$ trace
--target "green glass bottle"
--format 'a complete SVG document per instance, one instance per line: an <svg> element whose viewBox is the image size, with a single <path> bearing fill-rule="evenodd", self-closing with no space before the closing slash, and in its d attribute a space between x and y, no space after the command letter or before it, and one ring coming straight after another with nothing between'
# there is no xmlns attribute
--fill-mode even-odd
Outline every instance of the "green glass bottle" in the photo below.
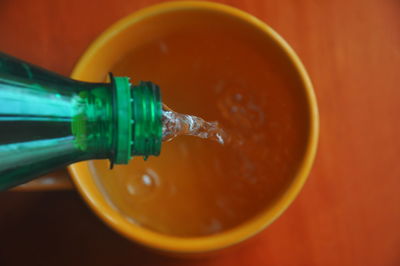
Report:
<svg viewBox="0 0 400 266"><path fill-rule="evenodd" d="M131 85L127 77L110 77L111 83L91 83L73 80L25 62L0 52L0 191L21 184L55 169L79 161L93 159L109 159L112 164L127 164L132 156L142 156L159 155L161 149L162 129L161 117L162 113L162 106L159 87L151 82L141 82L137 85Z"/></svg>

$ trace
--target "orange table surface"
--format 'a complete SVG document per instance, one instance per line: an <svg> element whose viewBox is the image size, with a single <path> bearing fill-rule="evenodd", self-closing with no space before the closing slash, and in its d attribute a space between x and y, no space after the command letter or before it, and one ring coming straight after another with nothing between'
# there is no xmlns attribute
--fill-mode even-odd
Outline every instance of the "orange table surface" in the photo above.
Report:
<svg viewBox="0 0 400 266"><path fill-rule="evenodd" d="M303 61L313 81L319 103L321 122L319 149L312 173L302 192L285 214L253 240L236 249L212 258L197 260L181 260L166 258L144 251L108 228L89 210L75 191L41 192L0 192L0 265L202 265L381 265L400 265L400 0L345 0L329 1L307 0L226 0L221 2L237 7L255 15L277 30L293 47ZM127 14L159 1L143 0L84 1L80 0L0 0L0 50L66 75L70 73L77 60L87 47L106 27Z"/></svg>

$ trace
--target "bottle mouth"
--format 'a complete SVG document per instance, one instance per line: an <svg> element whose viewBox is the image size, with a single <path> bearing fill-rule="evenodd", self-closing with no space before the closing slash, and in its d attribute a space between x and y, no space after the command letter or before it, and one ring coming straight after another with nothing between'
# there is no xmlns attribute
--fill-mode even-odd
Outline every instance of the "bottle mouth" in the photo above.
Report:
<svg viewBox="0 0 400 266"><path fill-rule="evenodd" d="M132 156L144 156L145 160L149 155L157 156L160 154L162 141L162 105L160 92L160 88L155 84L151 82L145 82L141 81L138 85L131 85L128 77L116 77L112 79L114 87L114 104L115 122L116 120L115 132L114 155L111 161L116 164L127 164Z"/></svg>
<svg viewBox="0 0 400 266"><path fill-rule="evenodd" d="M131 122L132 126L132 139L131 152L133 156L141 155L147 157L151 155L156 156L160 155L162 140L162 105L160 92L160 88L154 83L148 81L144 82L142 81L137 85L131 86L131 92L132 96L131 98L132 120Z"/></svg>

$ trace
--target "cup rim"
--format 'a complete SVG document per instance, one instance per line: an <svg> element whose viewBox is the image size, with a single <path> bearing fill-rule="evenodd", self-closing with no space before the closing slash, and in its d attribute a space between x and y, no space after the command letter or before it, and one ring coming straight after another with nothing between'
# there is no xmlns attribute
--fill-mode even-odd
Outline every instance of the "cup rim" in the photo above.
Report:
<svg viewBox="0 0 400 266"><path fill-rule="evenodd" d="M82 169L87 166L87 162L78 163L68 167L73 181L80 193L92 210L104 221L115 230L127 238L147 247L157 250L183 254L188 253L202 253L221 249L241 242L263 230L279 217L287 208L297 196L308 177L316 154L319 131L319 118L316 98L311 81L302 63L294 51L282 37L262 21L250 14L236 8L218 3L187 1L178 1L158 4L139 10L121 19L112 25L93 42L78 61L71 75L72 78L80 79L91 60L96 55L97 51L111 40L116 33L124 31L132 25L147 18L164 13L182 10L190 10L197 9L218 12L235 17L252 26L261 30L264 34L268 35L282 48L297 70L305 89L309 119L309 133L305 153L298 170L290 186L277 200L274 206L254 217L250 220L234 228L214 235L195 237L181 237L162 234L131 223L125 219L106 203L98 203L96 194L97 190L93 182L88 182L80 178Z"/></svg>

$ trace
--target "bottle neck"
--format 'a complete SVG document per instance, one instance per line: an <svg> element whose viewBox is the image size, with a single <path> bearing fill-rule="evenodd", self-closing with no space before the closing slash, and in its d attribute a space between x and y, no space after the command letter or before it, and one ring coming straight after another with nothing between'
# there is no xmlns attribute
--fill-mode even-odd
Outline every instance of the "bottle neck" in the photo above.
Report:
<svg viewBox="0 0 400 266"><path fill-rule="evenodd" d="M155 84L151 82L141 82L136 86L132 86L132 129L132 154L135 156L141 155L146 157L151 155L156 156L160 155L162 140L162 105L160 92L160 88Z"/></svg>
<svg viewBox="0 0 400 266"><path fill-rule="evenodd" d="M113 111L113 92L111 84L100 84L82 83L79 87L80 90L72 97L72 109L71 130L74 137L74 144L76 148L85 153L88 159L99 159L110 158L112 151L112 146L114 134L113 124L114 122Z"/></svg>
<svg viewBox="0 0 400 266"><path fill-rule="evenodd" d="M146 158L151 155L158 156L161 150L162 134L162 126L161 122L162 106L159 87L151 82L141 82L137 85L131 85L128 78L124 77L116 77L112 79L113 88L114 126L114 136L112 144L113 155L111 161L117 164L127 164L132 156L144 156Z"/></svg>

